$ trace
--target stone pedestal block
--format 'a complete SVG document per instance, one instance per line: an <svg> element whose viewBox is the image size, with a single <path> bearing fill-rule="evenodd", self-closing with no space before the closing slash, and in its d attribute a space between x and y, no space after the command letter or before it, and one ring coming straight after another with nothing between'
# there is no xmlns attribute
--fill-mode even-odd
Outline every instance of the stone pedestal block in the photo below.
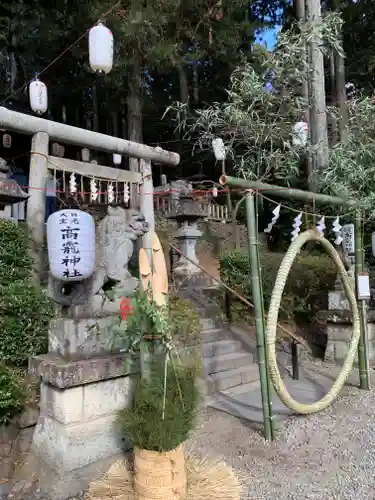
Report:
<svg viewBox="0 0 375 500"><path fill-rule="evenodd" d="M118 425L118 411L130 405L131 399L132 375L139 371L139 365L128 363L124 354L104 355L68 361L58 355L49 354L32 358L29 364L29 372L41 378L40 416L35 430L32 449L58 476L79 477L87 467L119 455L129 449L130 443L126 442ZM59 500L58 491L53 496L54 500ZM69 490L70 494L78 494ZM79 481L73 484L81 484Z"/></svg>
<svg viewBox="0 0 375 500"><path fill-rule="evenodd" d="M345 310L332 310L330 311L322 311L319 315L319 319L325 322L326 326L327 342L325 353L325 359L331 361L342 364L346 357L349 350L349 346L353 332L351 311ZM367 320L368 344L369 360L375 360L375 310L369 310Z"/></svg>

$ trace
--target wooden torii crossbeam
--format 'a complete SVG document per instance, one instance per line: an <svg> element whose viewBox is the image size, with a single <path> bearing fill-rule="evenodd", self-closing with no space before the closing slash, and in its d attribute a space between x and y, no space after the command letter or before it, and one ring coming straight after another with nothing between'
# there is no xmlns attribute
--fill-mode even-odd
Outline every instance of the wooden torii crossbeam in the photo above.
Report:
<svg viewBox="0 0 375 500"><path fill-rule="evenodd" d="M30 159L29 190L30 195L27 206L27 223L32 239L32 251L35 264L36 276L40 276L43 268L43 256L40 250L44 246L45 216L45 188L48 175L49 158L49 141L53 140L68 144L90 149L103 151L112 154L119 154L139 159L140 175L142 180L140 198L141 209L152 232L154 228L153 188L151 162L175 166L179 164L180 158L177 153L166 151L159 147L153 147L83 129L10 110L4 107L0 107L0 128L11 131L32 136L32 142ZM108 167L90 164L90 172L99 172ZM145 248L151 248L150 236L146 236ZM75 160L69 160L69 165L71 169ZM82 166L79 161L77 172Z"/></svg>

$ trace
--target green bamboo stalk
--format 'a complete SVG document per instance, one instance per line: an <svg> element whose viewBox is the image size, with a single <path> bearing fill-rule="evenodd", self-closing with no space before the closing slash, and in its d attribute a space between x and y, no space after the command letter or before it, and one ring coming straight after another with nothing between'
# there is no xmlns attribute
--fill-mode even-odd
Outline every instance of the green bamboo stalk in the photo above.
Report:
<svg viewBox="0 0 375 500"><path fill-rule="evenodd" d="M272 383L270 378L268 366L267 362L265 363L267 374L267 397L269 404L269 423L271 431L271 440L275 440L275 429L273 416L272 401L273 392L272 389ZM260 292L262 312L264 338L265 340L266 322L265 317L263 288L262 271L259 254L259 245L257 240L256 250L257 256L257 266L260 278L259 281ZM259 213L257 208L256 216L257 218L256 229L256 234L259 235ZM267 355L267 351L268 347L266 341L264 345L265 349L265 359L268 359Z"/></svg>
<svg viewBox="0 0 375 500"><path fill-rule="evenodd" d="M367 321L365 307L360 307L359 309L361 332L360 339L358 345L358 362L359 368L360 388L364 390L369 390L370 386L369 381L370 380L369 373L369 362L367 344ZM355 219L355 284L357 292L357 298L358 296L358 275L363 272L363 257L362 234L361 216L357 212ZM365 306L364 300L361 305Z"/></svg>
<svg viewBox="0 0 375 500"><path fill-rule="evenodd" d="M261 292L260 279L258 269L257 244L257 238L254 194L251 192L246 192L246 212L248 235L249 256L251 272L251 277L252 291L256 321L256 328L257 348L261 390L265 440L272 440L271 411L270 401L268 397L268 376L266 367L265 350L265 341L264 320L261 296Z"/></svg>
<svg viewBox="0 0 375 500"><path fill-rule="evenodd" d="M220 184L228 186L230 188L252 189L261 193L267 194L290 200L300 200L306 202L314 202L323 204L340 205L353 206L356 201L333 196L320 194L312 192L295 189L274 185L223 175L220 178Z"/></svg>

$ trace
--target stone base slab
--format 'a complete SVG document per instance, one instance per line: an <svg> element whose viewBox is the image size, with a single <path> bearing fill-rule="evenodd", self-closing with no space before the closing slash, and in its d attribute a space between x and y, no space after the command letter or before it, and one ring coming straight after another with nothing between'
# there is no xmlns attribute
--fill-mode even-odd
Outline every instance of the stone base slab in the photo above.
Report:
<svg viewBox="0 0 375 500"><path fill-rule="evenodd" d="M74 497L81 498L82 492L86 490L91 482L100 478L104 472L105 474L114 462L125 459L123 453L121 454L72 471L57 470L53 470L41 456L32 449L27 459L18 472L11 487L12 498L18 499L35 498L47 498L50 500L63 500ZM30 478L33 478L33 484L30 483Z"/></svg>
<svg viewBox="0 0 375 500"><path fill-rule="evenodd" d="M29 373L33 376L41 378L42 382L49 384L59 389L78 386L128 375L139 372L139 360L135 360L131 363L128 356L122 353L110 354L89 358L67 360L59 356L50 354L37 356L30 358L29 363Z"/></svg>

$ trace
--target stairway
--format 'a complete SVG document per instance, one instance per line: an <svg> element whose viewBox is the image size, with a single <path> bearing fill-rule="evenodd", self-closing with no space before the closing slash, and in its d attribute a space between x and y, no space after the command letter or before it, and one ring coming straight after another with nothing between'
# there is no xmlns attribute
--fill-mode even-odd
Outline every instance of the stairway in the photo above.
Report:
<svg viewBox="0 0 375 500"><path fill-rule="evenodd" d="M213 312L213 307L205 295L196 290L184 291L184 297L188 298L194 302L201 319L201 346L206 384L206 402L208 406L225 395L245 392L259 386L259 372L258 365L255 360L256 355L251 348L236 337L229 327L220 320L217 311Z"/></svg>
<svg viewBox="0 0 375 500"><path fill-rule="evenodd" d="M216 306L210 298L211 290L203 288L185 290L180 294L195 303L196 309L201 319L201 347L205 372L206 406L254 423L259 423L263 422L262 399L260 385L259 369L256 360L256 345L255 338L250 338L248 332L228 325L220 319L221 315ZM292 380L279 362L279 368L281 372L287 389L293 398L304 403L309 404L323 397L332 382L322 379L319 384L311 381L309 376L302 376L300 380ZM273 418L277 421L282 421L294 413L285 407L273 390L272 397Z"/></svg>

